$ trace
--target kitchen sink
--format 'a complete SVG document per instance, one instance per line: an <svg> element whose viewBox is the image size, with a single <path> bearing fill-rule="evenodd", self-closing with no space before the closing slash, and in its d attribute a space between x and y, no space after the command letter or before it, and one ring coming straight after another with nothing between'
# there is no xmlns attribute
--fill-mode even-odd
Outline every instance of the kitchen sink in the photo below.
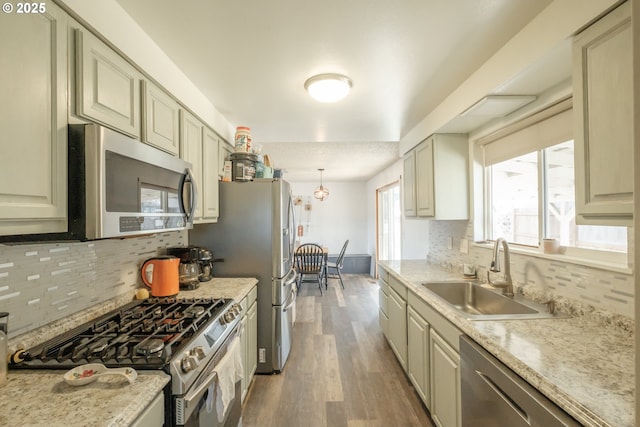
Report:
<svg viewBox="0 0 640 427"><path fill-rule="evenodd" d="M428 282L422 284L425 288L447 303L465 317L471 320L492 320L562 318L569 317L562 313L549 313L547 305L539 304L517 295L513 297L507 297L501 294L499 290L490 289L472 281L444 281L442 282Z"/></svg>

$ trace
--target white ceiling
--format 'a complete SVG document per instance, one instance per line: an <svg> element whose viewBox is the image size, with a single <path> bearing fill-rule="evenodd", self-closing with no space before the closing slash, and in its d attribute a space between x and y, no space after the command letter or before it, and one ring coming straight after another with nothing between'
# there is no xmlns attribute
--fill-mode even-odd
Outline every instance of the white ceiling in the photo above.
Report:
<svg viewBox="0 0 640 427"><path fill-rule="evenodd" d="M295 181L314 181L320 178L316 168L325 168L324 180L366 180L399 158L397 142L473 72L547 5L552 0L324 0L320 1L280 0L261 1L197 0L116 0L194 83L231 124L251 127L254 142L263 144L263 153L269 153L276 167L284 168L288 179ZM334 104L315 103L304 91L303 84L313 74L335 72L347 75L353 80L353 91L346 100Z"/></svg>

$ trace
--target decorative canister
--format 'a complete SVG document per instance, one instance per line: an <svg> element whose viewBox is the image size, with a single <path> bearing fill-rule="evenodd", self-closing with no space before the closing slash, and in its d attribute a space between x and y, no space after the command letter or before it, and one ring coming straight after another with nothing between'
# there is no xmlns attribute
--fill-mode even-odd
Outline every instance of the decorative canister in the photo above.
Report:
<svg viewBox="0 0 640 427"><path fill-rule="evenodd" d="M235 152L251 152L251 143L252 141L250 127L238 126L236 130L235 137Z"/></svg>

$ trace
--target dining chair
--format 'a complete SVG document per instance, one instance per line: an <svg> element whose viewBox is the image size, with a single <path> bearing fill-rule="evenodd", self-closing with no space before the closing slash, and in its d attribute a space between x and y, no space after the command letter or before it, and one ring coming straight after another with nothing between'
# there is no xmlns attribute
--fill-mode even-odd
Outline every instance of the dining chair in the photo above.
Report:
<svg viewBox="0 0 640 427"><path fill-rule="evenodd" d="M307 243L299 246L295 251L296 266L299 276L299 281L300 285L304 280L304 276L314 276L315 280L314 281L318 283L321 295L323 295L322 286L324 282L326 288L326 280L325 255L321 246L311 243Z"/></svg>
<svg viewBox="0 0 640 427"><path fill-rule="evenodd" d="M344 287L343 280L341 274L341 270L343 267L344 256L350 239L347 239L344 244L335 262L327 262L326 266L327 272L327 278L338 278L343 289ZM334 275L330 275L331 271L332 270L336 271Z"/></svg>

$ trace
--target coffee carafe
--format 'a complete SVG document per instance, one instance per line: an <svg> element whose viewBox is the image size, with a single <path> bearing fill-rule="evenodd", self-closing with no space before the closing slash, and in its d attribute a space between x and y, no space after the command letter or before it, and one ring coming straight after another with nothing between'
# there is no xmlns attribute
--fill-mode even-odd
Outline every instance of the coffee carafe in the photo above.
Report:
<svg viewBox="0 0 640 427"><path fill-rule="evenodd" d="M205 282L211 280L213 277L213 262L218 262L222 260L214 260L212 252L206 249L200 249L199 260L201 274L199 278L200 282Z"/></svg>
<svg viewBox="0 0 640 427"><path fill-rule="evenodd" d="M180 289L187 290L197 289L199 287L201 272L201 267L198 261L200 248L196 247L171 247L167 249L167 254L180 258L180 263L178 267L179 275L179 283Z"/></svg>

